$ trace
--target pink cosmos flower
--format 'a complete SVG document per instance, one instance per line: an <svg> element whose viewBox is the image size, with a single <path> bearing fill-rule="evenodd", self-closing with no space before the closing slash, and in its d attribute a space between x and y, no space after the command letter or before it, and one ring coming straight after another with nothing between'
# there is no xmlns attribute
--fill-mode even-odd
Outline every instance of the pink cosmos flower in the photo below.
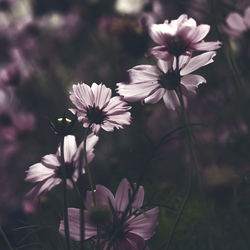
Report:
<svg viewBox="0 0 250 250"><path fill-rule="evenodd" d="M250 29L250 5L245 11L243 16L235 12L230 13L227 17L226 20L227 26L223 26L223 30L231 36L237 38L241 36L244 32Z"/></svg>
<svg viewBox="0 0 250 250"><path fill-rule="evenodd" d="M153 40L161 46L154 47L151 52L156 58L164 60L171 60L175 56L186 55L190 55L192 51L212 51L217 49L221 47L221 42L218 41L214 42L204 42L203 40L210 30L210 26L206 24L202 24L197 26L196 21L192 18L188 18L186 14L182 14L179 18L170 22L167 20L162 24L154 24L151 26L150 35Z"/></svg>
<svg viewBox="0 0 250 250"><path fill-rule="evenodd" d="M93 202L91 192L87 192L87 196L86 200L87 206L87 211L85 211L85 239L95 238L97 235L97 224L95 218L100 220L100 216L94 216L103 211L107 211L106 218L100 225L101 237L101 243L104 244L104 249L107 249L109 240L116 231L116 237L112 245L111 249L129 250L138 250L147 249L145 241L151 238L154 234L157 223L157 217L159 209L157 207L142 213L139 211L143 204L144 196L144 188L140 185L131 206L122 222L122 219L130 201L133 192L130 184L127 179L123 179L120 184L116 192L115 196L105 187L101 185L96 185L95 197L96 201L96 207ZM70 236L73 240L80 241L80 213L78 208L68 208ZM64 235L64 224L61 220L59 231Z"/></svg>
<svg viewBox="0 0 250 250"><path fill-rule="evenodd" d="M91 89L87 84L81 83L82 84L73 85L73 89L70 93L70 98L72 102L76 107L76 109L70 109L70 111L78 116L78 121L83 122L83 127L87 127L90 126L95 134L99 132L101 128L107 131L113 131L115 127L118 129L123 127L123 125L129 125L131 120L131 115L128 111L131 107L127 106L127 103L123 101L120 96L116 96L111 98L112 93L110 88L108 88L103 84L98 85L95 83L92 84Z"/></svg>
<svg viewBox="0 0 250 250"><path fill-rule="evenodd" d="M176 91L179 85L187 91L187 92L194 93L199 84L207 82L202 76L190 73L204 66L213 62L213 58L217 53L213 51L211 52L207 52L192 58L188 56L180 56L179 65L179 72L177 72L176 65L176 60L166 62L160 59L157 66L149 65L138 65L129 70L130 83L117 83L117 92L127 101L131 102L142 101L145 103L157 103L162 98L167 108L174 110L180 105Z"/></svg>
<svg viewBox="0 0 250 250"><path fill-rule="evenodd" d="M30 199L45 193L49 191L55 186L62 182L62 178L61 157L60 144L56 153L57 154L51 154L45 155L42 159L40 163L37 163L29 167L25 180L26 181L34 183L37 183L25 196ZM75 136L69 135L64 138L64 156L66 168L67 184L71 189L72 187L71 177L75 182L78 178L79 158L80 154L83 149L84 143L83 141L77 149L77 146ZM87 138L86 150L88 162L92 161L94 157L94 152L93 154L94 147L98 140L97 136L91 133ZM84 161L82 161L83 166L82 169L82 173L85 173L84 166Z"/></svg>

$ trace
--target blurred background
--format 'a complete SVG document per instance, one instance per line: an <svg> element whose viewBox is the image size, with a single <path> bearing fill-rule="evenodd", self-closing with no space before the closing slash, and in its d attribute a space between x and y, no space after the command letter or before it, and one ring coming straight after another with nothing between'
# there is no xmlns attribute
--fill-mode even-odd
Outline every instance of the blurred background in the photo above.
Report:
<svg viewBox="0 0 250 250"><path fill-rule="evenodd" d="M49 122L57 117L61 117L67 109L73 106L69 99L69 91L74 83L82 82L89 84L102 82L112 89L115 95L116 83L128 80L127 69L140 64L151 64L155 62L149 51L154 45L148 34L148 28L153 23L160 23L167 19L176 19L181 14L186 13L200 24L205 23L212 26L206 41L220 40L224 44L218 52L214 63L203 68L197 72L207 78L207 84L200 85L196 96L190 96L188 100L188 110L195 139L195 150L199 161L201 184L201 191L194 188L182 218L178 225L172 244L172 250L248 250L250 245L249 235L250 231L250 136L249 132L250 118L249 108L250 104L249 68L250 58L250 28L235 38L228 34L225 21L229 13L236 11L242 16L249 2L238 0L59 0L0 0L0 195L0 223L15 249L35 250L43 249L47 250L64 249L64 238L58 234L58 226L63 213L61 186L57 186L47 195L35 200L28 200L23 198L33 185L24 182L25 172L29 166L40 161L42 156L56 152L59 139L50 128ZM161 101L157 104L142 106L138 103L132 103L132 123L124 129L110 133L102 131L95 152L96 156L91 164L92 173L96 184L103 184L114 192L122 178L126 177L135 183L143 173L143 183L145 190L145 208L156 206L160 206L159 223L155 235L148 243L151 249L158 249L168 238L186 191L186 170L190 162L189 152L186 141L185 131L181 129L167 137L169 132L183 125L179 112L168 111ZM70 207L79 207L75 191L69 191ZM83 129L79 123L74 131L79 144L83 139ZM0 237L0 250L6 250L4 243ZM87 185L83 176L82 185L87 189Z"/></svg>

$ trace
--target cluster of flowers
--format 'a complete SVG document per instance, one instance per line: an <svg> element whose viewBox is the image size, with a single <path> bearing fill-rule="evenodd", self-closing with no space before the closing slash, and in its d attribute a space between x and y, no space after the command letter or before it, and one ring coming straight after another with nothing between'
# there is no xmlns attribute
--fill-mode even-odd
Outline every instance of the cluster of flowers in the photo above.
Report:
<svg viewBox="0 0 250 250"><path fill-rule="evenodd" d="M78 121L82 123L84 127L93 132L77 147L75 136L67 135L64 139L64 152L58 147L56 154L50 154L43 157L40 163L32 165L27 172L26 182L38 183L26 195L31 198L46 193L62 181L63 174L61 156L63 152L66 170L67 184L70 188L79 176L79 168L85 173L86 163L80 159L84 147L86 151L87 163L91 162L94 156L93 150L98 140L98 135L101 129L108 131L113 131L131 123L130 107L125 101L133 102L140 101L144 103L156 103L163 99L166 107L173 110L186 103L186 94L195 92L199 84L207 82L202 76L191 73L204 66L213 62L213 58L216 54L215 50L221 47L220 41L207 42L203 40L210 30L210 26L205 24L197 25L195 20L184 14L177 19L170 22L166 20L161 24L153 24L150 28L150 36L159 46L152 48L151 52L158 61L155 65L138 65L129 70L130 82L122 82L117 84L117 92L119 96L112 97L111 89L102 84L93 83L91 87L83 83L75 84L70 92L70 99L76 107L69 110L78 117ZM135 186L130 184L127 179L123 179L120 184L114 197L112 193L105 187L97 184L94 193L87 192L86 199L86 209L84 213L84 239L90 239L102 245L104 249L146 249L146 241L153 236L157 223L158 207L144 212L141 209L144 197L144 190L142 186ZM81 241L80 220L80 210L75 208L68 208L70 237L77 241ZM96 211L101 212L107 214L101 222L95 220ZM63 220L60 225L59 231L64 234L65 229ZM192 57L194 51L205 51L205 53Z"/></svg>

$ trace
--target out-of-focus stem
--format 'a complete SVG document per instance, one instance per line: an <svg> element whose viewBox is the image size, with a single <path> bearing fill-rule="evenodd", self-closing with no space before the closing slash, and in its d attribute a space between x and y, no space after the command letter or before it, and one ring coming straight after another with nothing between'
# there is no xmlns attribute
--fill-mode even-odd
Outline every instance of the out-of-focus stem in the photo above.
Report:
<svg viewBox="0 0 250 250"><path fill-rule="evenodd" d="M67 189L66 176L67 178L66 171L66 167L64 157L64 135L61 140L60 151L61 149L61 163L63 178L62 177L63 187L63 191L64 209L64 225L66 241L67 246L67 250L71 250L70 236L69 231L68 213L67 202Z"/></svg>
<svg viewBox="0 0 250 250"><path fill-rule="evenodd" d="M6 235L1 226L0 227L0 233L9 250L14 250L14 249L11 245Z"/></svg>

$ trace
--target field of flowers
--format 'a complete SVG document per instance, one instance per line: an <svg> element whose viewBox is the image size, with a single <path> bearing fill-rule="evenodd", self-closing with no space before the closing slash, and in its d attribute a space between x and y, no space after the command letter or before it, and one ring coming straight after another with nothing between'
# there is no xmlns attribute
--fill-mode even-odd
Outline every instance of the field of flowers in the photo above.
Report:
<svg viewBox="0 0 250 250"><path fill-rule="evenodd" d="M250 85L250 2L245 0L47 0L0 0L0 234L0 250L183 250L250 250Z"/></svg>

